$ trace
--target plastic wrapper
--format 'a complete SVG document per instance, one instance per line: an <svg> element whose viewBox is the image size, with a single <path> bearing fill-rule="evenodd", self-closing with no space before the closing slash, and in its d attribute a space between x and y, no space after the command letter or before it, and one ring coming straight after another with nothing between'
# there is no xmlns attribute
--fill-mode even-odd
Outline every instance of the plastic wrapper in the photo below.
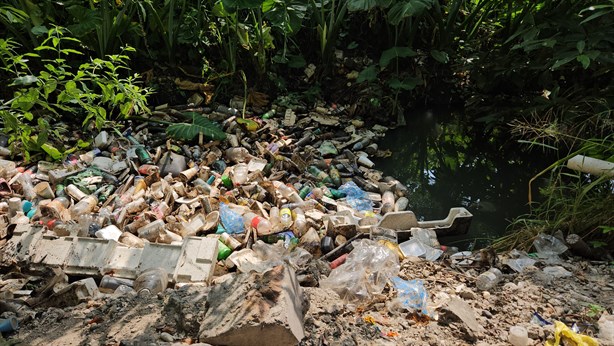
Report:
<svg viewBox="0 0 614 346"><path fill-rule="evenodd" d="M381 293L385 286L388 280L397 275L400 268L397 254L385 246L374 241L365 239L356 241L352 243L354 248L347 258L345 263L332 270L328 278L320 280L320 287L331 289L338 293L340 297L346 301L354 301L368 299L374 294Z"/></svg>
<svg viewBox="0 0 614 346"><path fill-rule="evenodd" d="M238 213L230 209L228 205L224 203L220 203L219 209L221 221L227 233L231 234L244 233L244 225L242 216Z"/></svg>
<svg viewBox="0 0 614 346"><path fill-rule="evenodd" d="M289 264L292 268L296 270L308 264L313 256L303 248L297 247L292 250L286 250L280 249L280 246L267 244L261 241L257 241L251 249L245 249L232 253L229 257L233 263L237 266L238 271L245 273L253 271L262 272L279 265L285 264Z"/></svg>
<svg viewBox="0 0 614 346"><path fill-rule="evenodd" d="M555 237L550 235L539 233L533 243L537 253L540 258L546 258L556 256L564 253L568 248L562 241Z"/></svg>
<svg viewBox="0 0 614 346"><path fill-rule="evenodd" d="M357 211L373 211L372 203L367 193L359 188L352 180L340 186L338 190L339 191L346 194L346 201L350 207Z"/></svg>
<svg viewBox="0 0 614 346"><path fill-rule="evenodd" d="M563 323L559 321L555 321L554 339L548 340L546 341L545 346L556 346L560 345L575 346L598 346L599 344L596 339L593 338L586 335L582 335L575 332Z"/></svg>
<svg viewBox="0 0 614 346"><path fill-rule="evenodd" d="M398 293L398 297L396 299L402 306L408 310L415 310L419 311L423 314L428 314L427 307L428 297L428 293L421 280L412 280L410 281L404 280L398 277L393 277L391 280Z"/></svg>

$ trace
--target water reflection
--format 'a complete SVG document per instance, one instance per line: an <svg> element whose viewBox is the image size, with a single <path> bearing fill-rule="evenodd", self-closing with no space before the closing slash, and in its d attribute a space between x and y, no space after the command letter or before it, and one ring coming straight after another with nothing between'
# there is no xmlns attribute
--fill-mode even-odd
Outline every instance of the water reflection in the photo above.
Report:
<svg viewBox="0 0 614 346"><path fill-rule="evenodd" d="M503 234L510 220L517 216L528 212L527 201L527 184L530 178L547 166L551 160L521 151L516 142L504 139L508 135L501 130L486 130L485 126L467 121L462 112L445 109L416 110L406 115L407 126L390 131L379 144L381 150L391 150L391 157L376 160L376 168L406 183L413 191L409 198L412 209L420 219L439 219L445 217L450 207L464 206L475 215L468 236L445 239L444 243L457 242L463 247L476 238L478 247L488 245L488 240Z"/></svg>

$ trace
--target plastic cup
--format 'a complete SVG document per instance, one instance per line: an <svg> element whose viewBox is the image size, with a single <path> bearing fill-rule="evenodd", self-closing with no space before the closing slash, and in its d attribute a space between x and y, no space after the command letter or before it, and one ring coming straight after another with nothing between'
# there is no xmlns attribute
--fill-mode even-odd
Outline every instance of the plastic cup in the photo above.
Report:
<svg viewBox="0 0 614 346"><path fill-rule="evenodd" d="M17 318L10 316L12 317L10 317L6 319L0 319L0 332L12 332L18 329L19 328L19 324Z"/></svg>

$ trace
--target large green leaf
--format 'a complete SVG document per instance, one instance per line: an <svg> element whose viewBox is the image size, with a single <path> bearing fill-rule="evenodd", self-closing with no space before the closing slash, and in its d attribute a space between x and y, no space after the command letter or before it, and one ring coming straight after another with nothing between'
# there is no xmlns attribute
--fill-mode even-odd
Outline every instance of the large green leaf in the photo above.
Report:
<svg viewBox="0 0 614 346"><path fill-rule="evenodd" d="M258 8L262 6L265 0L222 0L222 2L224 9L231 13L235 12L242 9L254 9Z"/></svg>
<svg viewBox="0 0 614 346"><path fill-rule="evenodd" d="M376 80L378 73L377 69L377 65L370 65L364 69L360 72L357 78L357 82L359 83L364 82L371 82L375 80Z"/></svg>
<svg viewBox="0 0 614 346"><path fill-rule="evenodd" d="M418 16L422 14L425 9L429 9L434 4L434 0L406 0L404 1L400 1L393 5L390 9L388 13L388 17L389 21L392 25L398 25L406 18L414 16Z"/></svg>
<svg viewBox="0 0 614 346"><path fill-rule="evenodd" d="M348 0L347 5L348 11L366 11L370 10L376 6L378 1L374 0Z"/></svg>
<svg viewBox="0 0 614 346"><path fill-rule="evenodd" d="M412 57L417 55L417 53L408 47L395 46L383 52L380 58L380 65L382 69L388 66L393 59L403 57Z"/></svg>
<svg viewBox="0 0 614 346"><path fill-rule="evenodd" d="M207 138L214 140L222 140L226 138L226 134L217 125L217 124L197 113L193 112L185 112L184 115L193 121L190 123L179 123L170 125L166 131L168 135L176 139L187 140L191 140L201 133Z"/></svg>

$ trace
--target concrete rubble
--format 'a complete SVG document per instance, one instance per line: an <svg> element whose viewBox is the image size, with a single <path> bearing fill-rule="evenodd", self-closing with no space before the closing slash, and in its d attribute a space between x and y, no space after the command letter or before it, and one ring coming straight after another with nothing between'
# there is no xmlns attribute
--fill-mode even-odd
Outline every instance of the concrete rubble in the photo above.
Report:
<svg viewBox="0 0 614 346"><path fill-rule="evenodd" d="M101 345L182 344L240 345L411 344L496 344L508 341L509 328L519 325L527 330L531 343L543 342L555 332L533 314L547 321L589 321L594 324L612 308L612 265L569 261L568 246L557 240L537 244L539 259L521 253L502 260L487 250L472 252L445 245L447 236L467 233L473 217L464 207L453 208L442 220L420 221L410 209L410 191L403 183L375 169L372 160L380 155L376 142L388 128L352 118L342 106L317 107L312 111L277 106L266 116L251 114L244 118L237 109L225 107L188 109L192 117L199 116L221 124L207 143L203 134L189 142L172 141L154 123L128 124L125 129L92 134L93 150L69 155L63 162L27 164L0 157L0 316L19 318L20 329L9 335L30 344L62 345L81 344ZM491 290L479 291L475 284L479 275L496 266L504 273ZM171 122L179 110L163 108L156 113ZM595 327L577 330L595 336ZM519 312L510 306L512 301L525 309ZM591 317L584 306L594 306ZM603 326L612 321L604 316ZM52 327L55 334L44 335Z"/></svg>

